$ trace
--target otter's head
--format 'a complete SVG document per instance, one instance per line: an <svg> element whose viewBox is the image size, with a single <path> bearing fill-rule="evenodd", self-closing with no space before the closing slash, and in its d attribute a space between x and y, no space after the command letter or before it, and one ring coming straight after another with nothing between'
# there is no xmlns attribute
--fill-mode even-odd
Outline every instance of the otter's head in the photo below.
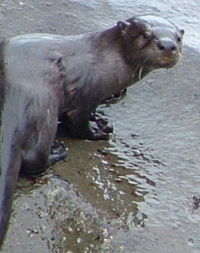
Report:
<svg viewBox="0 0 200 253"><path fill-rule="evenodd" d="M160 68L169 68L173 66L178 62L180 55L182 51L182 40L184 31L179 29L172 23L163 18L156 16L148 15L143 16L136 16L132 18L125 21L119 21L117 25L119 30L122 46L122 52L128 64L132 65L135 68L139 67L151 69Z"/></svg>

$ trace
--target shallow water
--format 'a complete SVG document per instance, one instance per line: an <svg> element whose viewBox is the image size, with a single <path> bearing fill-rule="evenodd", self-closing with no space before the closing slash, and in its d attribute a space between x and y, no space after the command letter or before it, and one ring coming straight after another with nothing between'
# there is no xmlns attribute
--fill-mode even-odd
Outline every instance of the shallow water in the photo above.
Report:
<svg viewBox="0 0 200 253"><path fill-rule="evenodd" d="M198 209L193 211L193 196L199 196L200 188L199 184L200 150L200 124L199 59L200 23L199 19L200 3L194 0L189 2L185 0L180 1L140 1L134 2L129 0L121 1L107 0L36 1L5 1L0 1L0 21L3 32L9 36L26 32L47 32L71 34L99 30L113 24L118 20L138 14L148 13L159 14L170 19L186 31L184 38L185 47L182 60L174 69L165 71L160 70L153 73L144 80L129 89L124 99L115 104L109 105L103 105L100 109L114 126L114 133L108 142L96 142L65 139L66 144L69 149L69 155L66 161L55 166L54 171L71 183L82 199L77 199L73 196L79 208L78 200L91 204L92 209L105 224L111 236L111 241L116 247L113 252L136 252L141 253L145 252L164 253L178 252L187 253L200 251L199 226L200 214ZM63 252L70 249L76 253L83 252L112 252L103 249L92 249L89 245L94 242L100 245L103 240L103 233L95 221L85 217L80 211L76 211L72 208L73 219L64 217L71 211L67 210L63 211L66 199L59 197L54 201L62 203L62 208L51 200L50 214L57 212L61 217L61 222L54 227L54 231L59 231L57 238L58 244L52 242L47 234L44 240L49 241L47 252ZM83 243L79 243L80 233L70 233L83 223ZM95 241L86 233L90 230L94 231L93 236L98 230L100 240ZM26 201L27 196L22 196L18 201ZM42 186L41 191L51 191ZM59 181L53 183L59 188ZM72 230L65 231L68 225ZM72 243L65 238L72 238ZM77 220L81 223L76 225ZM38 238L37 244L41 243Z"/></svg>

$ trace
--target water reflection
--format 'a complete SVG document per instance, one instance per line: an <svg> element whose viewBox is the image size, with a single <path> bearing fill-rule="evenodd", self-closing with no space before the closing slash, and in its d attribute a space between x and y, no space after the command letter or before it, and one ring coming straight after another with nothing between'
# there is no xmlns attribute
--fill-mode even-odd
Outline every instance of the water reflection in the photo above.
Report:
<svg viewBox="0 0 200 253"><path fill-rule="evenodd" d="M152 166L156 166L156 161L143 154L139 147L132 147L119 138L114 138L109 142L100 141L98 142L65 139L66 144L69 148L69 155L65 162L55 166L55 171L67 180L71 182L89 203L90 203L98 210L99 214L106 218L114 225L118 227L129 228L134 225L139 225L144 226L147 214L140 211L140 204L145 201L145 197L156 185L150 174L148 174L144 166L148 162Z"/></svg>

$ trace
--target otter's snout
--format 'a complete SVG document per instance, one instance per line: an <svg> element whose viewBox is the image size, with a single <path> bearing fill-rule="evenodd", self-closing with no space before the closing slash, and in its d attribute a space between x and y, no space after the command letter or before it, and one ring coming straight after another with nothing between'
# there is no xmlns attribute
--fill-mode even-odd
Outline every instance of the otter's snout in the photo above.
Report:
<svg viewBox="0 0 200 253"><path fill-rule="evenodd" d="M175 51L177 48L176 42L175 44L173 41L167 39L163 39L163 40L158 41L157 47L158 45L159 50L164 51Z"/></svg>

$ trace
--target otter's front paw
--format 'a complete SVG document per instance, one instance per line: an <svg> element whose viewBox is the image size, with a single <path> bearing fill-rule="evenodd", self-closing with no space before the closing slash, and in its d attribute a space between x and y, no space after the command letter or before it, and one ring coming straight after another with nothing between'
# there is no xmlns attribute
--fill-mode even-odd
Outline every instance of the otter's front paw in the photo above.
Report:
<svg viewBox="0 0 200 253"><path fill-rule="evenodd" d="M97 131L97 132L94 133L94 132L90 135L88 139L93 140L109 140L109 133L106 133L101 131Z"/></svg>
<svg viewBox="0 0 200 253"><path fill-rule="evenodd" d="M91 122L95 123L96 125L96 129L97 127L99 132L103 132L104 134L108 135L108 134L113 132L113 126L109 125L108 121L107 119L102 117L102 116L99 112L95 112L92 116L91 118ZM109 139L109 136L108 137Z"/></svg>
<svg viewBox="0 0 200 253"><path fill-rule="evenodd" d="M60 141L55 140L51 148L51 149L48 161L49 166L54 164L61 160L65 159L67 155L67 150L63 142L58 142Z"/></svg>
<svg viewBox="0 0 200 253"><path fill-rule="evenodd" d="M96 119L96 118L89 122L89 124L90 134L88 135L90 135L88 139L93 140L109 140L109 135L112 131L112 128L110 132L110 130L106 124L105 125ZM107 126L107 130L106 128Z"/></svg>

